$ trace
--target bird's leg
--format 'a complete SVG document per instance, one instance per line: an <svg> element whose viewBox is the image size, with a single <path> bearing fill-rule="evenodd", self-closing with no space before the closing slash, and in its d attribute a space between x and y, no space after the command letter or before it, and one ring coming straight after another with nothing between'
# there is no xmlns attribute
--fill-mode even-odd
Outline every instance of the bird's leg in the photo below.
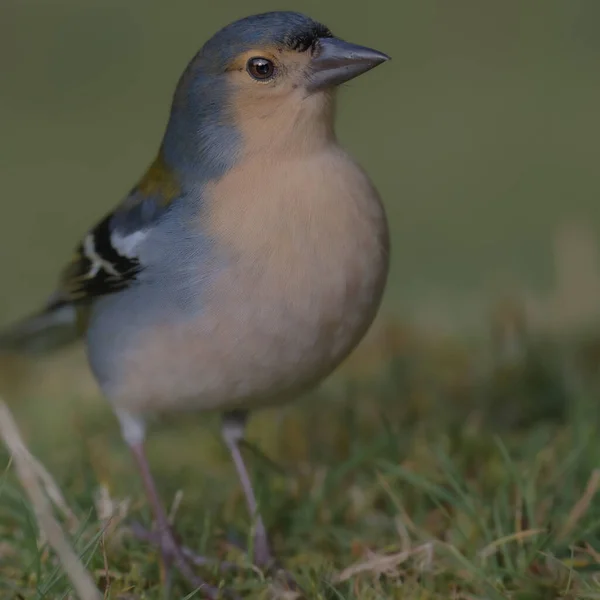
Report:
<svg viewBox="0 0 600 600"><path fill-rule="evenodd" d="M184 556L191 564L202 567L209 567L216 568L222 571L235 571L242 570L240 566L234 562L224 561L195 554L193 550L181 544L181 550ZM148 530L139 523L135 522L131 526L135 537L141 540L146 541L160 548L161 544L160 534Z"/></svg>
<svg viewBox="0 0 600 600"><path fill-rule="evenodd" d="M255 531L253 543L254 559L255 564L260 567L272 567L282 575L291 590L301 591L293 576L284 570L273 558L271 553L265 526L258 510L258 505L252 484L240 450L240 444L243 440L247 414L243 411L233 411L225 414L223 419L222 434L225 442L229 449L241 483L250 515L255 519Z"/></svg>
<svg viewBox="0 0 600 600"><path fill-rule="evenodd" d="M160 547L163 564L166 572L166 593L169 594L171 566L175 566L189 583L200 590L211 600L218 598L219 591L208 584L194 573L186 559L179 543L176 541L165 511L160 500L144 449L145 427L143 422L137 417L119 412L118 417L120 421L124 438L130 449L139 469L146 494L157 525L160 538Z"/></svg>
<svg viewBox="0 0 600 600"><path fill-rule="evenodd" d="M254 561L258 566L267 567L272 561L272 557L265 527L261 516L258 511L258 505L252 484L240 450L240 443L243 439L247 414L242 411L232 411L224 415L222 427L222 435L225 442L230 451L243 490L250 515L255 521L254 548Z"/></svg>

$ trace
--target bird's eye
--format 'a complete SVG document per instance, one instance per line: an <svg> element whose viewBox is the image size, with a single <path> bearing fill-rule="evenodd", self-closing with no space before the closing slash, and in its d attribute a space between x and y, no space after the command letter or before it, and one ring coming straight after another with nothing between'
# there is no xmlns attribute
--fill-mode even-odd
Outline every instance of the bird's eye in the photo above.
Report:
<svg viewBox="0 0 600 600"><path fill-rule="evenodd" d="M255 57L248 60L247 65L247 71L254 79L263 81L272 78L275 71L275 67L272 61L259 57Z"/></svg>

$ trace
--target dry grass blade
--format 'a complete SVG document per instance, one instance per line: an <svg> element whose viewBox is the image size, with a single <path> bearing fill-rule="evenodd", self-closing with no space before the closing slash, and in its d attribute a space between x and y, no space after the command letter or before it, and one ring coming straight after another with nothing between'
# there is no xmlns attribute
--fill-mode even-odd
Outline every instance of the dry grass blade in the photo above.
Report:
<svg viewBox="0 0 600 600"><path fill-rule="evenodd" d="M542 528L534 529L521 531L508 535L502 537L494 541L486 546L479 552L479 556L484 559L494 555L498 548L506 544L514 541L519 542L534 536L546 533L546 530Z"/></svg>
<svg viewBox="0 0 600 600"><path fill-rule="evenodd" d="M60 525L53 514L52 507L39 482L40 474L36 464L23 442L16 424L7 405L0 398L0 435L12 455L18 477L33 507L40 529L58 557L65 572L80 600L101 600L102 597L93 580L70 545Z"/></svg>
<svg viewBox="0 0 600 600"><path fill-rule="evenodd" d="M70 532L78 530L80 524L77 518L66 502L61 491L50 474L42 464L32 455L28 452L28 458L40 481L41 481L48 496L53 503L60 511L66 519Z"/></svg>
<svg viewBox="0 0 600 600"><path fill-rule="evenodd" d="M360 562L345 569L334 578L335 583L342 583L362 573L373 573L377 574L394 573L398 566L415 556L423 554L430 560L432 556L432 541L415 547L409 551L404 551L390 555L372 554L367 560Z"/></svg>
<svg viewBox="0 0 600 600"><path fill-rule="evenodd" d="M582 496L572 508L557 538L560 541L564 540L573 530L582 517L587 511L600 485L600 469L594 469L589 479L584 492Z"/></svg>

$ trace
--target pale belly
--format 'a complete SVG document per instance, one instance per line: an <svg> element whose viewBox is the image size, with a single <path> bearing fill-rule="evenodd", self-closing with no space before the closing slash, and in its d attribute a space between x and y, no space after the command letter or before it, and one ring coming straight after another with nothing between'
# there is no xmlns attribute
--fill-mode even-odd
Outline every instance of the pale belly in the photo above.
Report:
<svg viewBox="0 0 600 600"><path fill-rule="evenodd" d="M257 193L228 206L226 200L236 198L235 190L224 188L221 199L203 223L222 252L209 277L199 276L196 283L192 264L189 283L179 278L176 283L185 291L185 302L173 303L148 288L145 293L132 291L101 301L93 317L88 338L90 362L102 389L115 407L132 413L245 408L286 401L313 386L330 374L361 340L379 308L388 272L389 255L387 222L382 206L368 179L358 170L351 171L353 178L329 178L330 169L317 178L322 162L315 162L310 183L314 188L311 194L296 192L307 188L307 180L293 181L292 172L282 185L285 207L261 204L263 196Z"/></svg>
<svg viewBox="0 0 600 600"><path fill-rule="evenodd" d="M380 304L388 268L386 239L374 236L368 244L359 244L341 260L318 259L309 270L293 263L280 273L277 265L270 264L227 270L216 278L204 295L201 309L185 318L176 313L130 330L131 322L110 327L116 321L107 319L102 332L107 341L103 348L104 373L97 373L102 388L115 406L132 413L243 408L252 408L286 401L314 386L333 371L358 343L370 325Z"/></svg>
<svg viewBox="0 0 600 600"><path fill-rule="evenodd" d="M120 353L119 365L106 382L105 391L115 406L133 413L242 408L250 408L286 401L314 386L332 372L359 342L373 320L380 302L385 273L382 264L373 263L371 272L365 272L361 284L346 286L340 273L331 287L315 285L312 289L289 289L293 293L279 296L259 285L244 292L235 285L229 289L225 282L216 285L204 309L196 317L164 323L133 335Z"/></svg>

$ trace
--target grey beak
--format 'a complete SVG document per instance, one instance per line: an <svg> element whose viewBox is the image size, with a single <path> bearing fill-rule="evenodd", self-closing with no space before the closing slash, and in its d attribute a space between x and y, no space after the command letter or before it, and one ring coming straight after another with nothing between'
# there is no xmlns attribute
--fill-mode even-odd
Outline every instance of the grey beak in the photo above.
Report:
<svg viewBox="0 0 600 600"><path fill-rule="evenodd" d="M366 72L391 58L388 55L373 49L357 45L335 38L320 38L316 55L311 61L308 87L309 91L315 91L329 87L336 86L352 79Z"/></svg>

